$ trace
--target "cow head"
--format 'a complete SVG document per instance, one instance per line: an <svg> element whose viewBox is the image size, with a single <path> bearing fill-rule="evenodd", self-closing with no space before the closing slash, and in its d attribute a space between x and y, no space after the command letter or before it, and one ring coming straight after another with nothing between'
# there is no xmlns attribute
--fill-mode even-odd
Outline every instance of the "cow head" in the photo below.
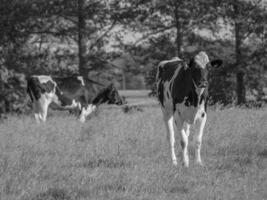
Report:
<svg viewBox="0 0 267 200"><path fill-rule="evenodd" d="M92 103L97 105L103 103L113 104L122 105L123 103L123 101L118 92L118 91L113 84L111 84L103 90L97 95L93 101L94 102Z"/></svg>
<svg viewBox="0 0 267 200"><path fill-rule="evenodd" d="M208 83L208 72L211 67L215 67L216 68L221 66L222 64L222 60L218 59L211 61L209 59L206 53L202 51L201 51L192 59L191 60L189 64L189 68L191 71L192 81L195 89L198 94L199 95L201 95L204 91L206 87L207 89Z"/></svg>

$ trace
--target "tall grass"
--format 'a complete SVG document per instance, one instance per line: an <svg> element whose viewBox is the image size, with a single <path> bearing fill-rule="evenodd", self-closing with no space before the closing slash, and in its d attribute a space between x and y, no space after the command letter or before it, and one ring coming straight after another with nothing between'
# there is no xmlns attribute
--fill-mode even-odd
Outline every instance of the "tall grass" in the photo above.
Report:
<svg viewBox="0 0 267 200"><path fill-rule="evenodd" d="M171 163L165 129L160 109L156 107L144 108L142 112L125 113L120 109L100 109L95 116L83 124L79 123L74 116L69 116L64 113L50 115L46 124L36 124L32 116L10 116L4 123L0 124L0 200L28 200L99 199L204 199L267 199L267 110L228 109L219 111L209 111L208 119L203 138L202 155L205 166L201 168L193 163L193 143L189 147L190 167L186 169L180 165L174 167ZM177 134L177 155L181 157L179 134ZM194 134L194 129L191 130L190 143Z"/></svg>

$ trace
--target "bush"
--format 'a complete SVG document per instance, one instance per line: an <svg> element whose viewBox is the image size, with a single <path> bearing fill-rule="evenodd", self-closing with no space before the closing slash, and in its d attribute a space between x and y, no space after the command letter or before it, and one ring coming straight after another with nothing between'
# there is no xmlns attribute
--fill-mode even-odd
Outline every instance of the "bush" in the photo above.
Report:
<svg viewBox="0 0 267 200"><path fill-rule="evenodd" d="M7 68L2 65L1 67L0 65L0 113L12 112L21 113L22 113L29 109L27 105L26 90L26 82L25 75L21 73L18 73L13 70L7 70Z"/></svg>

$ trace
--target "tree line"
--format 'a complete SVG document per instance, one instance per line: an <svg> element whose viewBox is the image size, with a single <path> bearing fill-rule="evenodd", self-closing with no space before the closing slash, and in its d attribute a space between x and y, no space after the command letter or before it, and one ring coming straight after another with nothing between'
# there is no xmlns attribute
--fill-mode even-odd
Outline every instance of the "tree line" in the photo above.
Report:
<svg viewBox="0 0 267 200"><path fill-rule="evenodd" d="M107 80L125 78L118 76L118 70L127 73L145 77L146 84L153 89L156 66L159 61L177 56L188 60L196 51L203 50L207 51L210 57L220 57L225 61L224 68L212 72L210 93L214 103L220 101L226 104L234 101L238 104L245 104L247 91L251 91L259 100L264 94L263 90L266 85L267 13L266 0L189 0L185 1L181 0L91 0L2 0L0 7L0 94L2 103L9 110L22 110L26 102L23 88L25 87L25 77L31 74L69 74L78 73L91 77L100 77ZM125 66L116 67L111 61L125 54L130 56L134 63L126 62ZM132 37L134 41L128 42L125 36Z"/></svg>

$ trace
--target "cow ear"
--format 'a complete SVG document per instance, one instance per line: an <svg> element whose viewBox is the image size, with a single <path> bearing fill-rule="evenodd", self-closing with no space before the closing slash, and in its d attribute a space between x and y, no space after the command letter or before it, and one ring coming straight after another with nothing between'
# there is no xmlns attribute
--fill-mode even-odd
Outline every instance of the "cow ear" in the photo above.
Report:
<svg viewBox="0 0 267 200"><path fill-rule="evenodd" d="M217 60L212 60L210 63L211 67L214 68L218 68L222 66L223 62L221 59L215 59Z"/></svg>
<svg viewBox="0 0 267 200"><path fill-rule="evenodd" d="M186 69L189 68L190 68L194 67L195 63L195 60L193 58L189 60L189 64L188 64L185 62L183 62L183 66L184 65Z"/></svg>

